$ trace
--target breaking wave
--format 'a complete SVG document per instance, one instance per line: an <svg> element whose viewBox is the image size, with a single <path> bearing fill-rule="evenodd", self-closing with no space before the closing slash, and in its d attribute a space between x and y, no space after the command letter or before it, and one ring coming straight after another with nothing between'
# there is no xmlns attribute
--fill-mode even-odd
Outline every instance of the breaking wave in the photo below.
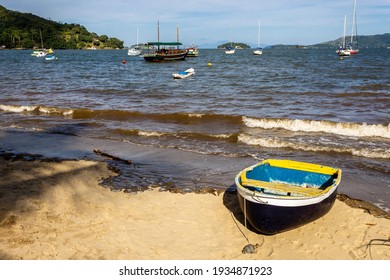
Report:
<svg viewBox="0 0 390 280"><path fill-rule="evenodd" d="M35 105L6 105L0 104L0 111L19 113L23 113L55 115L61 115L68 116L75 119L113 120L122 121L146 119L152 120L156 120L161 123L190 124L201 124L218 123L222 125L237 126L242 126L242 120L240 116L236 116L219 114L184 113L180 112L166 113L147 113L143 112L122 110L100 109L76 108L63 108Z"/></svg>
<svg viewBox="0 0 390 280"><path fill-rule="evenodd" d="M260 146L266 148L281 148L311 152L338 153L346 153L355 156L370 158L390 159L390 150L383 149L378 147L372 149L364 147L347 147L319 145L302 143L296 143L287 141L282 139L269 137L270 138L262 138L250 136L251 135L240 134L238 137L238 141L247 145Z"/></svg>
<svg viewBox="0 0 390 280"><path fill-rule="evenodd" d="M31 113L36 113L52 115L64 115L64 116L73 114L74 111L72 109L68 109L53 107L41 106L37 105L37 106L16 105L6 105L0 104L0 110L7 112L20 113L26 112Z"/></svg>
<svg viewBox="0 0 390 280"><path fill-rule="evenodd" d="M346 123L327 121L309 120L291 119L265 118L257 119L255 118L243 117L243 121L246 127L268 129L282 129L295 132L322 132L339 135L357 137L375 137L390 138L390 124L386 125L380 124L352 123Z"/></svg>
<svg viewBox="0 0 390 280"><path fill-rule="evenodd" d="M131 130L127 129L117 129L113 130L114 134L126 136L140 136L144 137L153 138L167 137L185 139L189 140L206 141L213 141L217 140L234 143L237 143L238 134L210 134L206 133L186 132L172 132L152 131L148 131L135 129Z"/></svg>

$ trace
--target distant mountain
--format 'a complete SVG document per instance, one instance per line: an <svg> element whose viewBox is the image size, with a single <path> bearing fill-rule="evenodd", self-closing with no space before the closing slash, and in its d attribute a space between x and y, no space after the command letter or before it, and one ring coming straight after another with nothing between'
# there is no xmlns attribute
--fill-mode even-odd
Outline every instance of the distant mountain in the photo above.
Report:
<svg viewBox="0 0 390 280"><path fill-rule="evenodd" d="M43 42L43 47L47 48L64 49L72 49L95 48L100 49L111 48L109 49L123 48L123 41L116 38L110 38L106 35L99 35L89 32L84 26L77 24L65 24L42 18L30 13L24 13L8 10L4 7L0 5L0 47L11 48L41 48Z"/></svg>
<svg viewBox="0 0 390 280"><path fill-rule="evenodd" d="M390 33L384 33L386 34L378 35L365 35L357 36L357 40L359 48L387 48L390 44ZM324 48L334 48L339 47L342 41L342 38L337 38L339 39L318 44L312 45L309 47ZM350 36L346 36L346 42L350 42L351 38Z"/></svg>
<svg viewBox="0 0 390 280"><path fill-rule="evenodd" d="M357 36L358 47L361 49L368 48L386 48L390 46L390 33L386 33L379 35L361 35ZM334 49L339 47L342 42L342 37L338 38L338 39L317 44L311 45L274 45L270 48L276 49L299 48L316 48L325 49L332 48ZM351 39L350 36L346 36L346 42L350 42Z"/></svg>

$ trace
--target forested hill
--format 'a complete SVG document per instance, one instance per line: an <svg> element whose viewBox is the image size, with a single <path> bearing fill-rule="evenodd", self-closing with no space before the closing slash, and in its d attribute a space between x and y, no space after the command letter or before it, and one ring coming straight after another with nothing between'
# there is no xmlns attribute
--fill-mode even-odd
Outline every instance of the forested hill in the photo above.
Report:
<svg viewBox="0 0 390 280"><path fill-rule="evenodd" d="M390 46L390 33L384 33L386 34L368 35L361 35L357 36L357 40L358 42L359 48L386 48ZM320 44L312 45L312 47L323 48L333 48L337 47L341 44L342 40L342 38L338 38L338 39L331 41L325 42ZM346 36L346 43L350 42L350 36Z"/></svg>
<svg viewBox="0 0 390 280"><path fill-rule="evenodd" d="M358 49L371 48L386 48L390 47L390 33L384 33L386 34L368 35L361 35L357 36L357 40L358 41L354 40L356 47L356 42L358 42ZM339 47L342 42L342 38L338 38L338 39L317 44L311 45L274 45L270 48L279 49L305 48L324 49L335 49ZM350 40L350 36L346 36L346 42L349 43L351 39Z"/></svg>
<svg viewBox="0 0 390 280"><path fill-rule="evenodd" d="M89 32L84 26L77 24L65 24L42 18L30 13L23 13L9 10L0 5L0 46L7 48L41 48L42 41L45 48L64 49L77 49L90 48L94 47L98 49L113 48L123 48L124 42L116 38L110 38L106 35L99 35Z"/></svg>

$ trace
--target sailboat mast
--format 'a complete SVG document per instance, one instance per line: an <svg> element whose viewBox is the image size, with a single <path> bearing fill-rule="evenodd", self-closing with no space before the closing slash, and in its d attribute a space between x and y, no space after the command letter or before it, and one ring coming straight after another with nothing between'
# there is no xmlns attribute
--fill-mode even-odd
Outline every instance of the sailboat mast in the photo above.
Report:
<svg viewBox="0 0 390 280"><path fill-rule="evenodd" d="M353 15L352 24L351 39L351 44L353 43L353 39L354 35L356 36L356 34L353 33L355 33L356 23L356 0L354 0L354 4Z"/></svg>
<svg viewBox="0 0 390 280"><path fill-rule="evenodd" d="M258 22L258 47L260 47L260 19Z"/></svg>
<svg viewBox="0 0 390 280"><path fill-rule="evenodd" d="M158 51L160 51L160 43L159 45L160 41L160 29L159 20L158 22L157 28L158 38Z"/></svg>
<svg viewBox="0 0 390 280"><path fill-rule="evenodd" d="M41 48L44 49L43 40L41 29L39 29L40 33L41 44Z"/></svg>
<svg viewBox="0 0 390 280"><path fill-rule="evenodd" d="M343 49L345 49L345 43L346 29L346 15L345 13L344 20L344 25L343 40Z"/></svg>
<svg viewBox="0 0 390 280"><path fill-rule="evenodd" d="M137 25L137 42L136 43L138 48L139 43L138 42L138 37L139 29Z"/></svg>
<svg viewBox="0 0 390 280"><path fill-rule="evenodd" d="M177 43L179 43L179 25L177 25L176 30ZM179 49L179 47L177 44L177 49Z"/></svg>

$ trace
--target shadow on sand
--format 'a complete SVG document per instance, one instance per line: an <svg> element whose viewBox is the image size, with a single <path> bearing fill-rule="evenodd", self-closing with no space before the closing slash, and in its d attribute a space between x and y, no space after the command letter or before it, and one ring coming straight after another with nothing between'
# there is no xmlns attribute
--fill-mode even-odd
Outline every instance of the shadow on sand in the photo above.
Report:
<svg viewBox="0 0 390 280"><path fill-rule="evenodd" d="M237 196L236 184L233 184L224 192L223 197L223 203L224 205L230 212L237 225L237 227L241 228L245 228L245 217L243 212L240 207ZM247 221L246 224L246 228L251 231L255 233L260 234L261 233L257 232L255 228Z"/></svg>

